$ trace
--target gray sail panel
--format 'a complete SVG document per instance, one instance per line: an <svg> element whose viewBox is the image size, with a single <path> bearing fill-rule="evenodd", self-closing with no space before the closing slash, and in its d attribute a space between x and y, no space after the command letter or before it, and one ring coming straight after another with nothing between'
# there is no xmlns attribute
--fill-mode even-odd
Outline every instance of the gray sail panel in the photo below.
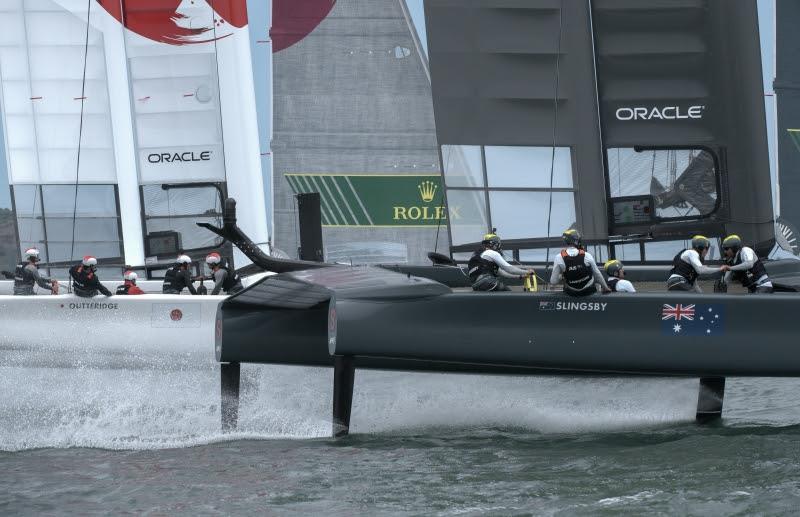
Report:
<svg viewBox="0 0 800 517"><path fill-rule="evenodd" d="M683 0L677 3L658 0L592 0L597 56L599 98L604 144L609 153L609 182L614 198L615 170L625 178L624 161L634 162L633 155L659 147L662 151L653 151L648 190L636 193L653 196L656 207L678 206L682 213L644 225L674 222L687 231L715 228L740 235L747 241L767 250L774 240L774 231L762 83L760 46L756 3L748 0ZM669 181L651 181L658 173L658 163L674 169L662 169ZM687 189L694 189L694 194L674 197ZM628 170L629 174L644 174L643 170ZM716 187L707 180L712 177L718 178ZM682 148L681 154L665 147ZM667 198L673 199L666 205L658 206ZM708 213L712 200L716 208ZM715 158L712 162L704 152Z"/></svg>
<svg viewBox="0 0 800 517"><path fill-rule="evenodd" d="M554 120L556 125L555 146L570 148L575 198L575 217L577 225L588 239L607 239L607 214L595 86L590 14L587 2L550 0L535 2L517 0L493 1L426 0L424 5L426 21L437 139L441 146L523 146L552 148ZM559 235L565 228L551 227L551 235ZM500 232L504 232L503 225L492 219ZM555 87L558 70L558 95ZM547 219L546 200L543 211ZM561 38L559 59L559 34Z"/></svg>
<svg viewBox="0 0 800 517"><path fill-rule="evenodd" d="M793 252L797 254L800 250L798 230L800 226L800 204L798 200L800 193L800 67L797 62L797 57L800 53L800 40L797 36L797 28L800 21L800 4L795 0L776 0L776 66L774 88L777 99L777 110L780 210L779 226Z"/></svg>

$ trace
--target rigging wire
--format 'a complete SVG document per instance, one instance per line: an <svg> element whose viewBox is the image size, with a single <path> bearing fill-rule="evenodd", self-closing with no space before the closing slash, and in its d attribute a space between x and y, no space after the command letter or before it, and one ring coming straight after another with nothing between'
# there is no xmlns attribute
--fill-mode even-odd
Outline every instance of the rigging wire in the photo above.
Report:
<svg viewBox="0 0 800 517"><path fill-rule="evenodd" d="M84 118L86 77L88 56L91 6L94 0L87 0L86 31L84 49L84 59L80 99L81 103L77 153L75 187L73 203L72 230L70 260L74 260L75 238L77 208L80 166L82 135Z"/></svg>
<svg viewBox="0 0 800 517"><path fill-rule="evenodd" d="M561 46L563 30L563 19L564 1L561 0L559 11L559 33L557 46L556 63L555 86L553 102L554 108L553 126L551 155L550 174L549 201L547 227L547 232L548 242L545 259L545 271L547 271L549 260L549 256L550 248L549 239L551 231L551 225L553 198L554 170L555 153L557 133L558 109L558 95L560 79L560 66Z"/></svg>

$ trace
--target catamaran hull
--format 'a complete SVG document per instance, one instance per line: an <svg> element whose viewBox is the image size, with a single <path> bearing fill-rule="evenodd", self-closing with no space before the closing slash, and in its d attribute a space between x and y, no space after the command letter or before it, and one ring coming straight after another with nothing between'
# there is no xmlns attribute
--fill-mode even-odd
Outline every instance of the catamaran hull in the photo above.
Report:
<svg viewBox="0 0 800 517"><path fill-rule="evenodd" d="M344 269L282 274L246 290L246 304L234 297L220 306L216 348L220 362L252 362L309 365L332 365L334 356L354 356L360 367L391 369L461 371L480 373L539 369L542 373L572 373L719 376L800 376L800 354L796 346L794 317L800 310L800 297L791 294L745 295L663 293L619 294L576 298L557 293L490 293L454 292L434 282L387 272L372 271L373 285L354 291L346 276L351 273ZM303 306L288 307L287 302L303 296Z"/></svg>
<svg viewBox="0 0 800 517"><path fill-rule="evenodd" d="M8 350L27 351L41 361L54 356L68 354L79 360L97 353L112 354L123 362L125 357L134 358L143 354L158 358L167 363L176 356L201 353L213 361L215 315L219 304L226 297L216 296L149 295L82 298L71 295L44 296L0 296L0 346Z"/></svg>

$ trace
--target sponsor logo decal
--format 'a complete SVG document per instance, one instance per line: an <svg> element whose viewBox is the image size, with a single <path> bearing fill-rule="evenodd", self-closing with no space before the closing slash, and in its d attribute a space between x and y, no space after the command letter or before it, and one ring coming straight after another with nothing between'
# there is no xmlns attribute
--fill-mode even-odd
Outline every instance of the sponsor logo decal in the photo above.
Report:
<svg viewBox="0 0 800 517"><path fill-rule="evenodd" d="M650 107L621 107L616 110L616 118L621 121L648 120L675 120L702 119L705 111L705 106L701 105L695 105L687 108L678 106Z"/></svg>
<svg viewBox="0 0 800 517"><path fill-rule="evenodd" d="M185 162L189 162L210 161L211 157L211 151L193 152L195 151L188 151L184 152L176 152L172 153L168 152L162 153L150 153L147 158L148 162L153 164L162 163Z"/></svg>
<svg viewBox="0 0 800 517"><path fill-rule="evenodd" d="M663 304L661 312L662 332L669 335L710 336L723 335L725 327L725 306L720 304Z"/></svg>
<svg viewBox="0 0 800 517"><path fill-rule="evenodd" d="M179 321L183 318L183 314L181 310L176 308L177 309L173 309L170 313L170 319L173 321Z"/></svg>
<svg viewBox="0 0 800 517"><path fill-rule="evenodd" d="M539 311L561 311L584 312L605 312L608 304L607 302L585 302L539 301Z"/></svg>
<svg viewBox="0 0 800 517"><path fill-rule="evenodd" d="M68 304L68 308L74 310L118 310L118 303L107 303L85 302L74 302ZM65 307L62 303L60 307Z"/></svg>

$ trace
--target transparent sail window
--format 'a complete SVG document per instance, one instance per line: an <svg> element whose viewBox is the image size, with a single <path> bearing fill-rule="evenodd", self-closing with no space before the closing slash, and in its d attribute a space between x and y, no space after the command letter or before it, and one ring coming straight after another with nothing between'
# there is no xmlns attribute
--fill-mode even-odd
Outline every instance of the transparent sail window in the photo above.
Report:
<svg viewBox="0 0 800 517"><path fill-rule="evenodd" d="M76 190L76 185L17 185L13 187L21 252L33 245L39 249L43 262L56 263L71 263L86 255L91 255L107 261L122 260L122 241L116 187L112 185L79 185Z"/></svg>
<svg viewBox="0 0 800 517"><path fill-rule="evenodd" d="M480 146L454 145L445 145L441 147L444 176L447 187L462 187L479 188L485 186L483 170L483 166Z"/></svg>
<svg viewBox="0 0 800 517"><path fill-rule="evenodd" d="M552 166L552 188L573 188L571 152L568 147L558 147L554 150L550 147L494 146L486 146L485 151L488 182L490 188L538 188L547 189L551 188L551 164Z"/></svg>
<svg viewBox="0 0 800 517"><path fill-rule="evenodd" d="M479 242L489 229L484 190L454 190L450 189L447 193L450 226L452 245L458 245Z"/></svg>
<svg viewBox="0 0 800 517"><path fill-rule="evenodd" d="M217 247L222 244L222 239L206 229L198 227L196 223L203 222L218 226L222 226L222 196L218 187L213 185L146 185L141 187L144 211L146 236L161 235L165 232L176 232L179 236L179 248L185 251ZM149 250L148 255L158 255L157 250Z"/></svg>
<svg viewBox="0 0 800 517"><path fill-rule="evenodd" d="M504 239L540 238L551 236L560 236L564 230L573 226L576 220L575 201L575 195L571 192L494 191L493 191L489 191L492 224L498 231ZM550 230L548 235L548 215L550 215ZM550 210L550 198L552 194L552 210Z"/></svg>
<svg viewBox="0 0 800 517"><path fill-rule="evenodd" d="M640 196L653 196L655 217L660 220L697 218L709 215L716 210L718 202L718 173L713 155L709 151L698 149L655 150L637 151L631 148L613 148L607 150L610 192L612 198Z"/></svg>

